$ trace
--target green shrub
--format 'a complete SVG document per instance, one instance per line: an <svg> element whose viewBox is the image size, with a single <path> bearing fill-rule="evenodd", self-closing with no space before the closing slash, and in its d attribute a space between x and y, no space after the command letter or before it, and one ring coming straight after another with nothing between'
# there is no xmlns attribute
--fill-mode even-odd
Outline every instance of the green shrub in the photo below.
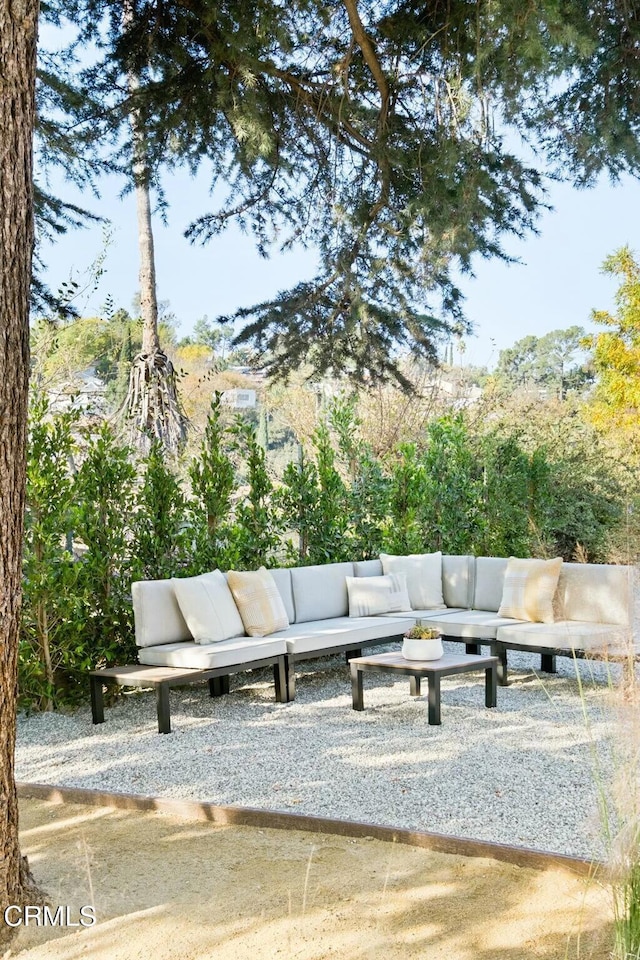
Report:
<svg viewBox="0 0 640 960"><path fill-rule="evenodd" d="M142 579L162 579L179 575L190 564L190 536L187 517L187 504L178 479L167 464L161 443L155 438L151 444L148 455L143 462L144 475L142 483L137 493L132 527L135 546L133 562L136 577Z"/></svg>
<svg viewBox="0 0 640 960"><path fill-rule="evenodd" d="M135 647L131 598L131 582L136 573L135 550L130 531L130 523L134 512L136 472L129 448L117 442L108 426L104 424L90 441L75 480L75 496L77 504L76 535L84 549L78 567L78 578L81 588L83 627L83 642L76 651L75 668L79 674L98 664L107 665L135 660Z"/></svg>
<svg viewBox="0 0 640 960"><path fill-rule="evenodd" d="M247 493L236 504L231 538L234 565L241 569L257 569L260 565L274 566L280 542L280 519L275 507L273 485L267 470L265 452L258 442L255 425L239 419L232 429L233 448L246 464Z"/></svg>
<svg viewBox="0 0 640 960"><path fill-rule="evenodd" d="M204 436L198 456L193 460L189 468L193 498L189 504L193 548L189 572L195 574L211 571L217 567L225 569L233 565L235 559L232 548L231 499L236 486L235 469L225 445L229 433L222 422L221 393L216 393L212 401Z"/></svg>
<svg viewBox="0 0 640 960"><path fill-rule="evenodd" d="M69 674L75 670L76 652L82 644L82 608L77 576L78 570L68 546L74 513L74 496L69 464L73 454L72 417L67 415L50 418L46 401L37 395L31 406L28 438L22 618L19 652L20 700L22 706L50 710L61 701L70 682Z"/></svg>

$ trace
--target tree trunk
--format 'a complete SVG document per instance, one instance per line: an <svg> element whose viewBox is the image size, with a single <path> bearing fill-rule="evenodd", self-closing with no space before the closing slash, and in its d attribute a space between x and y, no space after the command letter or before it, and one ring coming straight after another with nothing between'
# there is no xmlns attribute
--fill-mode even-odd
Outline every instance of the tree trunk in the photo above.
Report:
<svg viewBox="0 0 640 960"><path fill-rule="evenodd" d="M0 944L8 940L14 931L3 922L4 909L11 904L22 904L33 899L27 863L20 855L18 839L18 811L14 772L17 689L17 660L21 597L21 572L26 472L26 438L29 364L29 300L33 238L33 187L32 164L38 0L0 0L0 388Z"/></svg>
<svg viewBox="0 0 640 960"><path fill-rule="evenodd" d="M131 115L131 121L134 157L133 164L137 213L139 256L140 309L143 321L142 354L147 355L160 351L154 247L152 227L149 181L149 170L147 164L143 129L138 111L134 110ZM138 89L137 79L131 77L129 81L129 89L133 93Z"/></svg>
<svg viewBox="0 0 640 960"><path fill-rule="evenodd" d="M138 225L140 301L143 324L142 351L133 361L130 374L128 394L122 409L130 424L130 440L142 453L147 453L152 438L159 439L167 451L176 454L186 441L186 421L178 398L174 368L161 348L159 339L155 265L149 181L150 175L145 144L144 129L139 110L133 106L130 117L132 132L133 158L132 169L134 175ZM139 86L137 77L131 73L129 77L129 90L134 100ZM131 14L127 5L124 16L126 26Z"/></svg>

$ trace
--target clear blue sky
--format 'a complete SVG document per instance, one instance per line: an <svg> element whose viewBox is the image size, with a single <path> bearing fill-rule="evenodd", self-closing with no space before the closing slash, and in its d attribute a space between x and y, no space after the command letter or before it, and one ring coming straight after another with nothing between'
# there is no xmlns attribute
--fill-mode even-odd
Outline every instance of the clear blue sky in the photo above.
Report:
<svg viewBox="0 0 640 960"><path fill-rule="evenodd" d="M548 198L554 209L540 217L538 236L531 235L524 241L507 241L508 252L523 262L519 264L475 260L475 279L463 278L467 316L474 325L474 335L466 339L465 361L494 366L500 350L528 334L537 335L576 324L589 328L590 310L612 308L616 283L599 272L604 257L626 243L640 254L640 183L627 179L615 187L604 180L591 190L577 190L568 185L551 184ZM205 178L194 180L186 173L165 179L169 224L163 225L159 216L154 221L159 299L167 300L180 321L179 335L188 335L198 317L227 313L270 296L313 273L315 259L312 251L299 251L265 260L257 255L251 239L233 228L203 247L191 245L182 234L189 222L212 208ZM113 232L100 285L90 301L80 304L85 315L98 313L107 296L128 310L138 287L135 203L133 194L119 199L120 182L105 181L99 201L88 194L79 201L111 221ZM41 251L48 267L45 279L54 290L71 275L79 277L99 253L103 242L100 226L72 232ZM63 194L78 201L78 194L65 185Z"/></svg>

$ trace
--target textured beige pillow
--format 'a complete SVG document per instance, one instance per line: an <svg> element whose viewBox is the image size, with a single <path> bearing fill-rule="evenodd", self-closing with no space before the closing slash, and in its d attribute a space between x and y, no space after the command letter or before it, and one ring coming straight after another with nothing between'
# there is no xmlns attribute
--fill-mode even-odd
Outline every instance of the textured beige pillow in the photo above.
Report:
<svg viewBox="0 0 640 960"><path fill-rule="evenodd" d="M349 600L349 617L371 616L381 614L411 610L405 574L390 574L385 576L363 577L346 577L346 581Z"/></svg>
<svg viewBox="0 0 640 960"><path fill-rule="evenodd" d="M445 606L443 597L442 578L442 552L437 553L402 556L398 556L381 553L380 557L385 575L403 573L406 577L408 592L412 609L416 610L440 607Z"/></svg>
<svg viewBox="0 0 640 960"><path fill-rule="evenodd" d="M562 565L562 557L546 561L534 559L519 559L513 557L509 559L505 575L501 605L498 611L499 616L534 622L554 623L553 600L557 587Z"/></svg>
<svg viewBox="0 0 640 960"><path fill-rule="evenodd" d="M179 608L196 643L206 644L219 642L243 635L244 630L241 618L223 573L217 570L196 577L186 578L173 578L171 582Z"/></svg>
<svg viewBox="0 0 640 960"><path fill-rule="evenodd" d="M247 634L253 637L263 637L289 626L289 621L284 604L272 575L264 566L253 572L228 571L227 581L234 598Z"/></svg>

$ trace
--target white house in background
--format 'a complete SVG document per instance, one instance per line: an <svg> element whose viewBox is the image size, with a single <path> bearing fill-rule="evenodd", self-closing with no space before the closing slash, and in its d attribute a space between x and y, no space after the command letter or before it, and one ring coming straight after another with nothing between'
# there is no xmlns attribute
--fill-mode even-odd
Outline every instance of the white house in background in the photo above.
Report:
<svg viewBox="0 0 640 960"><path fill-rule="evenodd" d="M73 376L71 379L58 383L55 388L48 391L49 406L52 412L65 412L73 409L88 415L104 416L107 412L107 404L105 395L106 385L104 381L96 375L95 368L91 367Z"/></svg>
<svg viewBox="0 0 640 960"><path fill-rule="evenodd" d="M482 388L475 384L464 384L442 378L435 381L436 389L453 401L455 405L462 407L472 405L480 400L483 394Z"/></svg>
<svg viewBox="0 0 640 960"><path fill-rule="evenodd" d="M233 409L240 410L255 409L257 405L257 395L255 389L243 388L234 388L222 392L222 402Z"/></svg>

